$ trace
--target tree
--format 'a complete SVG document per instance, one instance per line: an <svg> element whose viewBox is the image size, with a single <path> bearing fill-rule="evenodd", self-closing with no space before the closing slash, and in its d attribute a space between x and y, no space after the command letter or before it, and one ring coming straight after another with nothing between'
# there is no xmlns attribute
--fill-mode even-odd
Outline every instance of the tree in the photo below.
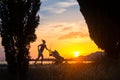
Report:
<svg viewBox="0 0 120 80"><path fill-rule="evenodd" d="M108 0L77 0L80 6L80 10L82 13L85 19L88 26L88 27L90 34L91 39L93 39L96 44L97 44L99 48L103 49L107 54L106 54L109 58L113 58L116 59L120 57L120 25L119 20L120 16L119 7L119 3L118 1Z"/></svg>
<svg viewBox="0 0 120 80"><path fill-rule="evenodd" d="M29 55L30 43L35 41L36 40L35 29L38 26L39 22L39 16L37 16L37 13L39 9L41 2L40 4L40 0L1 0L0 3L0 20L1 22L0 31L2 39L2 44L4 47L6 59L8 65L8 69L10 73L16 74L16 72L18 77L18 74L21 79L27 71L29 63Z"/></svg>

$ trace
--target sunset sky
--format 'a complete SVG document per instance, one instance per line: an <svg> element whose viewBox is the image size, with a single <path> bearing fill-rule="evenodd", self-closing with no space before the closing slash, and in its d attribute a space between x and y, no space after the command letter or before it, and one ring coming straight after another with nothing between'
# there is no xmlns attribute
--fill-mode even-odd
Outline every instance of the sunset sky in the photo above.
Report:
<svg viewBox="0 0 120 80"><path fill-rule="evenodd" d="M66 58L72 58L77 56L78 55L87 55L93 52L100 50L90 38L89 35L88 29L83 16L82 15L79 10L80 10L80 8L76 0L41 0L42 4L39 12L38 13L40 16L40 24L36 30L37 38L36 42L32 43L31 46L30 52L32 57L35 58L37 57L37 45L40 44L42 39L46 40L47 47L53 50L57 49L61 56L62 56ZM45 50L44 53L43 53L46 58L49 58L49 52Z"/></svg>
<svg viewBox="0 0 120 80"><path fill-rule="evenodd" d="M80 8L76 0L41 0L42 3L40 9L38 13L39 16L40 14L40 23L38 27L36 29L37 40L31 44L30 54L32 58L36 58L38 54L37 49L37 45L38 45L42 43L41 41L42 39L46 40L47 47L52 50L54 50L56 49L60 54L62 56L65 58L71 58L76 57L80 55L87 55L93 52L95 52L99 50L95 43L90 39L88 30L87 25L85 22L84 18L80 12ZM45 58L50 58L49 53L49 52L45 50L44 53L43 52ZM0 56L2 55L3 57L2 53L4 53L3 47L0 44ZM1 42L1 37L0 40Z"/></svg>

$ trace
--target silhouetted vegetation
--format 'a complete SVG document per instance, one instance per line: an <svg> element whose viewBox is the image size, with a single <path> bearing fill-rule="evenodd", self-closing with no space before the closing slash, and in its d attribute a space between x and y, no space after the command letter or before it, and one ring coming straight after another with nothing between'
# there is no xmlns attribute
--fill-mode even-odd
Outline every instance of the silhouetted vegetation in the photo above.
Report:
<svg viewBox="0 0 120 80"><path fill-rule="evenodd" d="M28 58L29 60L29 56L30 42L32 42L36 40L35 29L38 26L39 22L39 16L36 16L38 9L39 11L40 4L40 0L1 0L0 3L0 22L1 24L0 29L2 40L2 45L4 46L6 59L8 65L8 69L11 75L13 72L13 76L15 74L17 74L18 78L19 79L23 77L27 71L29 63Z"/></svg>
<svg viewBox="0 0 120 80"><path fill-rule="evenodd" d="M119 58L120 52L120 25L119 20L120 16L119 7L118 1L108 0L91 0L93 1L89 0L77 0L80 6L80 10L82 13L85 19L88 26L89 32L90 32L90 36L98 46L99 48L103 49L107 53L107 57L113 58L115 59Z"/></svg>

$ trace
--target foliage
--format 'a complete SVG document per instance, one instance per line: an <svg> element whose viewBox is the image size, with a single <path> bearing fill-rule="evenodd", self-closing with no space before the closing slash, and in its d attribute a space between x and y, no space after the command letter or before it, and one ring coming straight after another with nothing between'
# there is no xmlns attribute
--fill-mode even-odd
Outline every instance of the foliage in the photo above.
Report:
<svg viewBox="0 0 120 80"><path fill-rule="evenodd" d="M0 29L2 40L2 45L4 46L5 52L6 60L8 64L8 68L10 71L11 72L16 73L14 72L18 72L18 74L22 74L26 72L27 71L29 62L28 63L29 56L30 42L32 42L36 40L35 29L38 26L39 22L39 16L36 15L38 10L39 10L40 4L40 0L1 0L0 3L0 14L1 24Z"/></svg>

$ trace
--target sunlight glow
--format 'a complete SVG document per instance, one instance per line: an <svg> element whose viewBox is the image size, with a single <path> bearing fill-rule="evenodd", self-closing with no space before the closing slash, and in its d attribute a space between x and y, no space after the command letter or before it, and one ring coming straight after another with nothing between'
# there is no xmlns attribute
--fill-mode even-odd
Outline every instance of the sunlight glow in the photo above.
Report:
<svg viewBox="0 0 120 80"><path fill-rule="evenodd" d="M80 51L76 51L75 53L74 51L74 57L79 57L80 55Z"/></svg>
<svg viewBox="0 0 120 80"><path fill-rule="evenodd" d="M42 0L43 3L42 3L40 11L37 13L39 14L41 18L40 19L40 25L36 28L36 32L37 38L35 42L33 43L31 43L30 54L34 59L37 58L38 54L37 46L40 44L42 39L46 40L46 44L48 49L57 50L60 54L63 57L67 59L71 58L75 58L80 56L82 55L84 56L94 52L98 51L99 49L95 43L94 42L89 36L89 31L87 25L83 16L80 12L79 8L80 8L76 0ZM44 58L49 58L49 52L45 49L44 53L43 51Z"/></svg>

